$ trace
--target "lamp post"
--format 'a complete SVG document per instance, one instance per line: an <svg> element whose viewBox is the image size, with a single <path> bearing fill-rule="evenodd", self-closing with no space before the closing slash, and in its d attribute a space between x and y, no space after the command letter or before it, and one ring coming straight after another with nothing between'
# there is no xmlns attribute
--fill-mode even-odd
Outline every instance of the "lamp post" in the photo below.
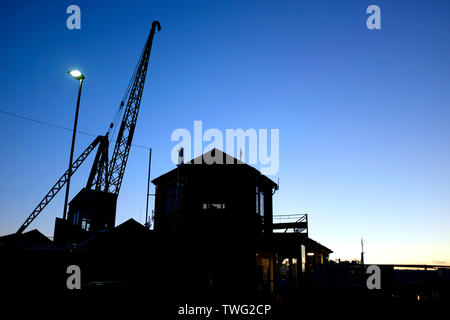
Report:
<svg viewBox="0 0 450 320"><path fill-rule="evenodd" d="M80 100L82 88L83 81L85 78L83 74L78 70L71 70L68 72L74 79L79 80L79 86L77 102L75 116L73 132L72 139L70 155L69 166L69 175L66 188L64 208L63 219L66 220L68 201L70 185L70 181L72 173L72 168L73 156L75 141L77 126L79 110Z"/></svg>

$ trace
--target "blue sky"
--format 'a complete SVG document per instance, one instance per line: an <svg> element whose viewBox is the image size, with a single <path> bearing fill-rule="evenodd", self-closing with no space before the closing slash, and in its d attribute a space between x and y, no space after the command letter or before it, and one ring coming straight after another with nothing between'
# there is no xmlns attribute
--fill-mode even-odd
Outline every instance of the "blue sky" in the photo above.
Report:
<svg viewBox="0 0 450 320"><path fill-rule="evenodd" d="M78 129L95 134L104 134L119 105L153 20L161 21L162 31L156 34L134 143L153 147L152 178L174 168L169 155L175 143L170 140L171 133L178 128L193 130L193 120L202 120L204 128L280 129L280 170L272 179L280 179L280 189L274 197L275 213L310 213L310 236L334 250L333 258L353 259L359 257L361 236L365 239L366 262L371 263L450 263L450 78L449 3L443 1L207 1L24 1L2 1L0 13L1 58L0 109L67 127L72 127L78 84L66 74L68 69L78 66L86 75L82 97ZM0 114L0 234L15 232L32 210L67 167L71 137L70 132ZM130 219L144 221L148 150L132 148L118 204L117 223ZM64 198L62 191L30 227L52 236L55 217L61 217ZM376 3L381 9L381 30L367 30L365 8ZM66 8L73 3L81 7L81 30L68 30ZM85 185L90 165L89 160L71 181L71 196ZM89 136L78 135L75 156L93 140Z"/></svg>

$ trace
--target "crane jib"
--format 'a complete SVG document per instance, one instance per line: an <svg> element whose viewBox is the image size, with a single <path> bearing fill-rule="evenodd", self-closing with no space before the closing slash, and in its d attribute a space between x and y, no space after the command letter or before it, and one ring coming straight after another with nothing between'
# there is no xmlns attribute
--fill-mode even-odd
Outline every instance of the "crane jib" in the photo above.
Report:
<svg viewBox="0 0 450 320"><path fill-rule="evenodd" d="M152 45L153 39L156 29L160 32L161 27L158 21L153 21L150 33L148 37L135 74L133 76L131 89L129 93L120 128L117 137L113 153L109 167L110 168L109 175L104 184L104 192L119 193L133 137L135 129L146 77Z"/></svg>
<svg viewBox="0 0 450 320"><path fill-rule="evenodd" d="M129 147L131 146L134 133L135 127L137 125L133 124L130 127L128 140L127 141L127 146Z"/></svg>

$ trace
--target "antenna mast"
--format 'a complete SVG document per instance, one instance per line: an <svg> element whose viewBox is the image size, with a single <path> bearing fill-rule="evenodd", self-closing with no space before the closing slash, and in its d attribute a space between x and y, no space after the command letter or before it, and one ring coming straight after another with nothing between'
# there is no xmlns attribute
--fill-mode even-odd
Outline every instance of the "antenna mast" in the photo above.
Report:
<svg viewBox="0 0 450 320"><path fill-rule="evenodd" d="M146 214L145 227L149 229L151 224L148 218L148 213L150 190L150 180L151 162L152 150L150 147L149 152L149 160L148 173L147 190L146 209Z"/></svg>
<svg viewBox="0 0 450 320"><path fill-rule="evenodd" d="M365 266L364 265L364 249L363 244L364 246L363 238L361 238L361 265Z"/></svg>

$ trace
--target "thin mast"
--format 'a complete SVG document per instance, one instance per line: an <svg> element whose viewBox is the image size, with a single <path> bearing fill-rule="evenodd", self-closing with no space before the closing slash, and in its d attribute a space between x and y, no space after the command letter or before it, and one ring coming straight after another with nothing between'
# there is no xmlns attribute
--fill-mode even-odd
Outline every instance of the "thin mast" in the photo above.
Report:
<svg viewBox="0 0 450 320"><path fill-rule="evenodd" d="M146 208L146 213L145 226L148 228L150 228L150 223L148 217L148 212L150 192L150 180L151 164L151 160L152 150L150 147L149 152L149 159L148 174L147 189Z"/></svg>

